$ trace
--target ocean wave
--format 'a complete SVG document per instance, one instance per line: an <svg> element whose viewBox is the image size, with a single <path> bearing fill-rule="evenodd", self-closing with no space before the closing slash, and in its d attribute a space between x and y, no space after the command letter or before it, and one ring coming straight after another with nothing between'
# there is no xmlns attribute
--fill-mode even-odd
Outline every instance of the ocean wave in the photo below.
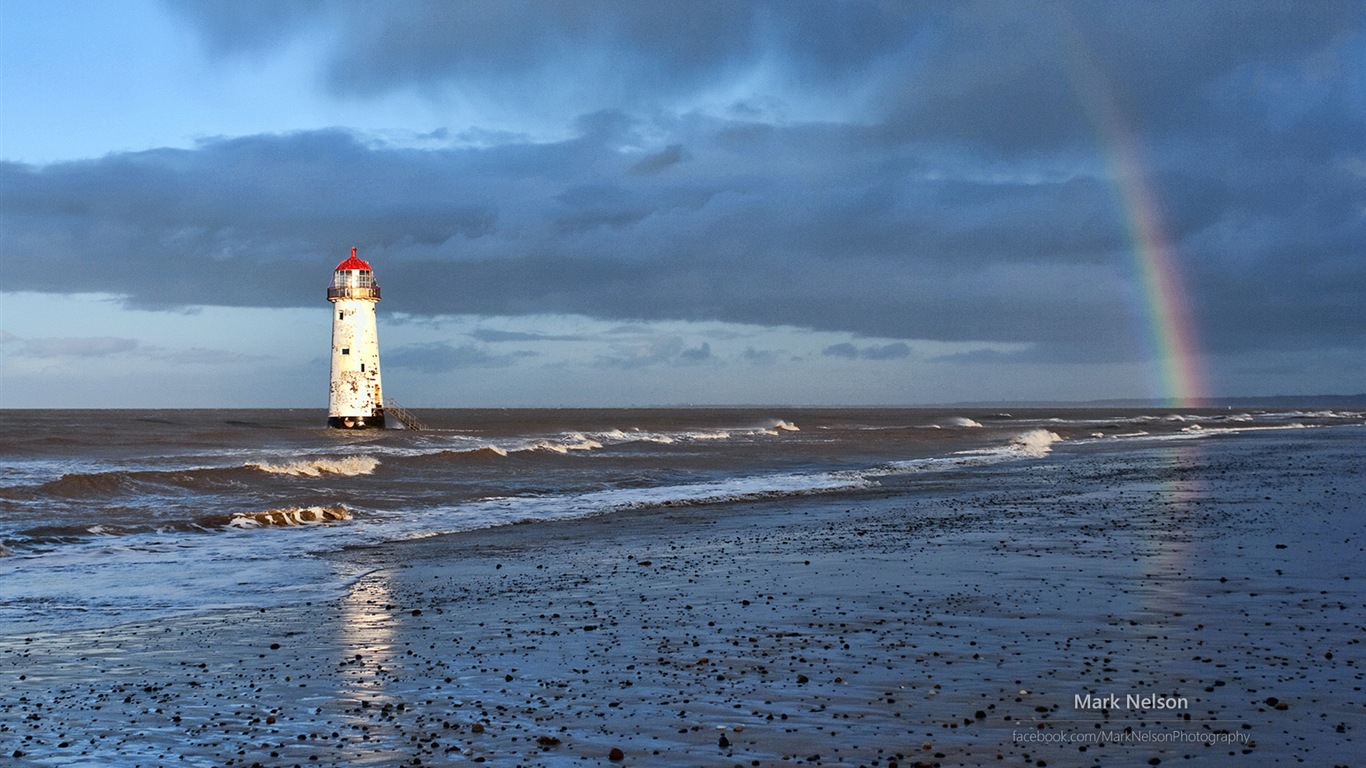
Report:
<svg viewBox="0 0 1366 768"><path fill-rule="evenodd" d="M656 433L635 429L628 431L620 429L613 429L603 432L590 433L593 439L606 443L621 443L646 442L664 444L672 444L678 442L678 436L667 433Z"/></svg>
<svg viewBox="0 0 1366 768"><path fill-rule="evenodd" d="M354 519L351 512L343 506L313 506L309 507L293 507L234 515L226 524L228 527L241 529L271 527L288 527L306 525L315 525Z"/></svg>
<svg viewBox="0 0 1366 768"><path fill-rule="evenodd" d="M246 468L258 470L272 474L280 474L301 477L319 477L325 475L356 476L372 474L379 465L379 460L369 456L360 455L344 457L307 459L280 464L257 463L245 463Z"/></svg>
<svg viewBox="0 0 1366 768"><path fill-rule="evenodd" d="M866 471L843 471L744 476L722 480L653 487L611 489L580 494L506 497L469 503L450 510L475 527L548 519L578 518L619 511L693 506L802 496L875 487L876 483ZM420 535L434 535L445 529L423 531Z"/></svg>
<svg viewBox="0 0 1366 768"><path fill-rule="evenodd" d="M1053 444L1064 439L1056 433L1045 429L1035 429L1014 435L1010 439L1010 447L1029 456L1043 456L1051 452Z"/></svg>
<svg viewBox="0 0 1366 768"><path fill-rule="evenodd" d="M550 433L499 436L454 432L447 434L423 434L420 440L407 444L366 446L366 457L350 457L351 461L332 458L273 463L254 461L243 466L259 471L300 476L317 476L323 474L369 474L374 468L367 463L393 459L399 461L416 460L506 457L515 454L548 454L563 455L637 444L674 445L696 442L711 442L751 439L800 431L800 427L791 421L776 419L771 421L743 426L662 430L627 427ZM357 458L366 464L356 464Z"/></svg>
<svg viewBox="0 0 1366 768"><path fill-rule="evenodd" d="M725 440L731 438L731 433L726 431L713 431L711 432L694 432L686 433L688 439L695 440Z"/></svg>
<svg viewBox="0 0 1366 768"><path fill-rule="evenodd" d="M42 484L33 489L42 494L72 498L103 497L111 496L125 491L135 484L133 473L120 471L90 473L70 473Z"/></svg>
<svg viewBox="0 0 1366 768"><path fill-rule="evenodd" d="M797 425L789 421L777 419L760 426L736 427L720 427L712 429L699 429L657 432L637 429L623 430L618 428L601 432L589 433L588 437L606 444L617 444L635 442L649 442L663 444L675 444L680 442L725 440L763 435L773 436L786 432L801 431Z"/></svg>
<svg viewBox="0 0 1366 768"><path fill-rule="evenodd" d="M580 433L574 433L558 441L539 440L527 447L517 450L534 451L544 451L562 454L567 454L573 451L588 451L602 448L603 444Z"/></svg>
<svg viewBox="0 0 1366 768"><path fill-rule="evenodd" d="M459 450L440 450L436 455L448 458L475 459L491 458L495 457L500 458L507 457L509 452L502 448L491 445L480 446L482 447Z"/></svg>
<svg viewBox="0 0 1366 768"><path fill-rule="evenodd" d="M1366 416L1366 412L1345 410L1291 410L1293 411L1276 412L1265 414L1265 418L1274 419L1310 419L1341 420L1359 419Z"/></svg>
<svg viewBox="0 0 1366 768"><path fill-rule="evenodd" d="M948 418L936 423L924 424L918 427L922 429L933 429L937 430L950 429L984 428L984 425L977 421L967 417L956 416Z"/></svg>

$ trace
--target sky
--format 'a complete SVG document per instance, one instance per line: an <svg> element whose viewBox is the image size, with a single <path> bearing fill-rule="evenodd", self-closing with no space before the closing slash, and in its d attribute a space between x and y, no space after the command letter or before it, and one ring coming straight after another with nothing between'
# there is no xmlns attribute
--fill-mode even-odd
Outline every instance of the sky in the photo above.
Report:
<svg viewBox="0 0 1366 768"><path fill-rule="evenodd" d="M887 405L1132 398L1184 403L1209 397L1363 393L1366 384L1366 6L1359 2L1032 2L557 0L342 0L0 0L0 407L326 407L331 309L324 296L333 269L355 246L376 271L384 393L407 406Z"/></svg>

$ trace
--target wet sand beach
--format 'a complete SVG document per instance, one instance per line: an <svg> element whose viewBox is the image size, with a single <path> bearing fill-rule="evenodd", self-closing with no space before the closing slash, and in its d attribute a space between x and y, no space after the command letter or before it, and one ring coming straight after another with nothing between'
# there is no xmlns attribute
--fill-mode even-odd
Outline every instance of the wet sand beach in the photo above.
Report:
<svg viewBox="0 0 1366 768"><path fill-rule="evenodd" d="M22 766L603 765L1091 766L1359 764L1362 753L1366 511L1359 426L1156 442L1142 448L1071 447L1038 459L887 478L880 487L861 491L614 513L589 519L541 522L338 551L337 568L366 570L342 598L266 608L222 609L191 616L54 634L4 632L0 640L0 745L9 764Z"/></svg>

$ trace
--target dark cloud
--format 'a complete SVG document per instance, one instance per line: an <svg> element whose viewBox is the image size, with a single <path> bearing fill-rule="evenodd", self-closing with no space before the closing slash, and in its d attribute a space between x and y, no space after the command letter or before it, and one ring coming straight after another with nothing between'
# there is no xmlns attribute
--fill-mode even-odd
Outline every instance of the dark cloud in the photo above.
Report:
<svg viewBox="0 0 1366 768"><path fill-rule="evenodd" d="M779 356L778 352L771 350L762 350L751 347L747 347L741 355L742 359L750 363L757 365L770 365L778 361Z"/></svg>
<svg viewBox="0 0 1366 768"><path fill-rule="evenodd" d="M705 341L697 347L687 348L683 339L677 336L659 335L643 332L629 334L634 337L613 344L608 352L598 355L595 361L595 366L607 368L636 369L661 365L694 364L712 359L711 345Z"/></svg>
<svg viewBox="0 0 1366 768"><path fill-rule="evenodd" d="M875 360L881 360L902 359L910 356L911 350L907 344L900 342L895 342L884 345L867 347L861 350L860 355L866 359Z"/></svg>
<svg viewBox="0 0 1366 768"><path fill-rule="evenodd" d="M883 345L871 345L860 348L852 343L845 342L829 346L822 351L822 355L850 359L883 360L903 359L911 356L911 348L903 342L895 342Z"/></svg>
<svg viewBox="0 0 1366 768"><path fill-rule="evenodd" d="M191 24L214 56L252 55L305 34L327 31L330 43L323 77L336 94L367 97L395 90L444 86L489 94L535 91L541 106L568 98L591 106L625 100L642 103L709 86L766 60L780 60L805 82L835 86L855 82L871 64L898 51L924 21L889 4L833 4L816 0L692 0L634 0L618 3L586 3L581 0L502 0L324 3L305 0L171 0L170 7ZM565 78L566 71L582 73L582 77Z"/></svg>
<svg viewBox="0 0 1366 768"><path fill-rule="evenodd" d="M477 340L491 343L504 342L526 342L530 341L545 342L568 341L585 341L587 337L576 335L557 335L481 328L475 330L468 335Z"/></svg>
<svg viewBox="0 0 1366 768"><path fill-rule="evenodd" d="M821 353L826 356L839 357L849 359L857 359L859 352L858 348L852 343L845 342L826 347Z"/></svg>
<svg viewBox="0 0 1366 768"><path fill-rule="evenodd" d="M856 100L863 123L880 123L883 135L897 141L930 141L1006 153L1064 150L1094 139L1098 122L1117 120L1142 133L1187 134L1208 130L1212 105L1261 121L1275 105L1295 100L1268 88L1318 95L1335 75L1340 83L1361 70L1360 33L1366 8L1352 0L1322 0L1312 3L1158 0L1137 6L1125 1L983 0L978 2L832 3L821 0L644 0L586 3L581 0L506 0L325 3L307 0L170 0L169 5L197 33L214 56L255 55L306 35L324 38L323 78L336 93L352 97L414 91L477 94L503 105L521 99L539 117L556 108L562 120L605 108L649 109L719 90L736 92L735 84L761 71L768 78L752 93L737 92L736 114L766 115L765 100L781 111L797 99Z"/></svg>
<svg viewBox="0 0 1366 768"><path fill-rule="evenodd" d="M1360 4L1200 3L726 3L639 2L602 9L575 2L519 3L277 4L258 17L249 2L174 4L217 55L252 55L304 34L329 36L328 82L342 94L497 91L530 104L556 103L577 135L555 143L453 125L446 135L479 142L432 149L402 148L339 130L208 140L195 149L129 153L43 167L0 164L0 212L8 290L114 292L136 306L318 306L331 268L354 244L375 264L388 311L412 315L576 313L617 320L720 320L849 332L875 338L1027 343L1038 360L1126 360L1142 356L1149 318L1138 260L1138 240L1162 246L1188 290L1202 345L1217 352L1365 345L1366 155ZM763 62L773 93L741 94L730 112L665 108L741 80ZM604 359L620 366L677 360L688 350L681 340ZM479 348L443 346L412 352L454 366L500 362ZM831 105L817 120L781 118L803 100ZM883 360L910 354L895 342L844 355ZM590 58L612 62L612 76L570 65ZM480 330L477 341L519 340Z"/></svg>
<svg viewBox="0 0 1366 768"><path fill-rule="evenodd" d="M641 175L650 175L658 173L684 160L684 151L682 145L674 144L659 152L647 156L631 167L633 173Z"/></svg>
<svg viewBox="0 0 1366 768"><path fill-rule="evenodd" d="M687 362L701 362L712 358L710 343L704 342L697 347L685 349L680 352L678 356L680 360Z"/></svg>

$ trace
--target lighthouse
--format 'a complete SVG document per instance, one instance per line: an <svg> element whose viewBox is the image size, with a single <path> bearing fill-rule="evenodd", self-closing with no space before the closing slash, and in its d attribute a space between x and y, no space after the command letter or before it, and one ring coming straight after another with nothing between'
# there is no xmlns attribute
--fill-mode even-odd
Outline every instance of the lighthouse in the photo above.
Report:
<svg viewBox="0 0 1366 768"><path fill-rule="evenodd" d="M376 283L371 265L358 258L354 246L350 256L336 267L326 298L333 306L330 393L328 425L333 428L348 429L382 428L386 425L382 397L375 306L380 299L380 286Z"/></svg>

